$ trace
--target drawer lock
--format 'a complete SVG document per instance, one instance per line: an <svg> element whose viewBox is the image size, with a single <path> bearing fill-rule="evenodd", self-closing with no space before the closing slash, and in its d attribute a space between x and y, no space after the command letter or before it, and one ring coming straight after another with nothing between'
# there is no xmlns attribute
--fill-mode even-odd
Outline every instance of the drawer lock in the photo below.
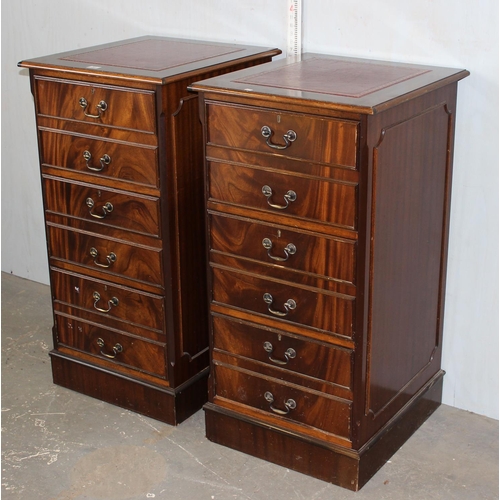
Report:
<svg viewBox="0 0 500 500"><path fill-rule="evenodd" d="M266 144L273 149L282 150L286 149L291 146L292 142L293 142L297 139L297 135L295 131L290 130L283 135L283 138L285 142L283 145L274 143L270 140L274 134L273 130L268 126L263 126L261 129L262 136L266 139Z"/></svg>
<svg viewBox="0 0 500 500"><path fill-rule="evenodd" d="M290 311L295 309L297 305L293 299L288 299L284 304L285 312L280 311L272 308L273 298L270 293L266 293L262 296L264 301L268 306L268 311L272 314L279 317L284 317L288 315Z"/></svg>
<svg viewBox="0 0 500 500"><path fill-rule="evenodd" d="M272 355L274 348L271 342L265 341L263 345L264 350L269 354L268 359L272 362L279 365L286 365L292 359L296 357L296 351L292 348L288 348L285 352L285 361L274 358Z"/></svg>
<svg viewBox="0 0 500 500"><path fill-rule="evenodd" d="M269 404L270 409L275 413L279 415L286 415L297 406L295 400L291 399L286 400L284 403L286 410L282 410L273 406L274 398L273 394L268 391L264 393L264 397Z"/></svg>

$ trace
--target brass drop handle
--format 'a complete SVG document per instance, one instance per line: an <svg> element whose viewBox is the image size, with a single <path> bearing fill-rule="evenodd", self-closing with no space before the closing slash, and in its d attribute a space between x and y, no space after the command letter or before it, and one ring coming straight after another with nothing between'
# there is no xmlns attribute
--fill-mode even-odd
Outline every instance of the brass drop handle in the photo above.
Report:
<svg viewBox="0 0 500 500"><path fill-rule="evenodd" d="M296 192L292 190L288 190L286 194L284 195L285 205L281 205L275 204L270 200L273 194L272 188L266 184L262 188L262 192L266 198L269 206L276 209L283 210L288 208L290 202L294 202L297 198Z"/></svg>
<svg viewBox="0 0 500 500"><path fill-rule="evenodd" d="M269 391L265 392L264 397L269 404L270 409L275 413L279 415L287 415L291 410L295 409L297 405L295 401L296 400L290 399L286 400L284 403L286 409L282 410L273 406L274 398L273 394Z"/></svg>
<svg viewBox="0 0 500 500"><path fill-rule="evenodd" d="M279 365L286 365L292 359L296 357L296 351L292 348L288 348L285 352L285 361L274 358L272 355L274 348L271 342L265 341L263 345L264 350L269 354L268 359L272 362Z"/></svg>
<svg viewBox="0 0 500 500"><path fill-rule="evenodd" d="M288 315L290 311L295 309L297 305L293 299L288 299L284 304L285 312L273 309L272 307L273 299L272 295L270 293L266 293L262 296L264 301L268 306L268 311L272 314L279 317L284 317Z"/></svg>
<svg viewBox="0 0 500 500"><path fill-rule="evenodd" d="M263 126L261 129L261 134L266 140L266 144L273 149L282 150L286 149L291 146L292 142L293 142L297 139L297 135L295 131L290 130L283 135L284 142L286 143L282 145L271 142L271 139L274 133L272 129L268 126Z"/></svg>
<svg viewBox="0 0 500 500"><path fill-rule="evenodd" d="M97 249L94 247L92 247L89 252L92 258L93 256L94 260L94 264L99 267L105 268L109 268L115 261L116 263L117 258L116 254L114 252L110 252L106 257L107 264L104 264L97 261L97 258L99 254Z"/></svg>
<svg viewBox="0 0 500 500"><path fill-rule="evenodd" d="M292 243L287 244L284 249L285 257L276 256L271 254L271 250L273 245L271 240L268 238L263 238L262 243L263 247L268 250L267 254L271 259L282 262L287 261L290 256L291 255L295 254L297 250L295 245Z"/></svg>
<svg viewBox="0 0 500 500"><path fill-rule="evenodd" d="M108 214L112 212L114 207L113 206L110 202L106 202L102 207L102 215L100 214L93 213L92 209L94 208L95 203L93 199L89 197L89 198L86 199L86 204L89 208L89 213L92 217L100 219L104 219Z"/></svg>
<svg viewBox="0 0 500 500"><path fill-rule="evenodd" d="M101 349L99 353L107 358L114 359L119 353L123 352L123 348L121 344L117 343L112 347L113 354L109 354L105 352ZM97 345L101 348L103 348L105 344L104 340L102 338L98 338L97 341Z"/></svg>
<svg viewBox="0 0 500 500"><path fill-rule="evenodd" d="M89 170L99 172L103 170L105 166L110 164L111 160L111 158L109 155L105 154L100 158L100 163L101 167L94 167L89 163L92 158L92 154L87 150L86 149L83 153L83 157L86 161L86 165Z"/></svg>
<svg viewBox="0 0 500 500"><path fill-rule="evenodd" d="M108 107L107 103L103 100L100 101L96 106L98 113L97 115L90 114L86 112L86 110L88 106L88 101L83 97L82 96L79 100L79 105L83 108L83 112L86 117L92 118L96 119L101 118L102 113L105 112Z"/></svg>
<svg viewBox="0 0 500 500"><path fill-rule="evenodd" d="M96 291L93 292L94 305L93 305L96 310L100 312L106 313L110 312L113 306L115 307L118 306L119 302L118 298L114 297L108 300L108 309L99 308L97 305L101 298L100 294Z"/></svg>

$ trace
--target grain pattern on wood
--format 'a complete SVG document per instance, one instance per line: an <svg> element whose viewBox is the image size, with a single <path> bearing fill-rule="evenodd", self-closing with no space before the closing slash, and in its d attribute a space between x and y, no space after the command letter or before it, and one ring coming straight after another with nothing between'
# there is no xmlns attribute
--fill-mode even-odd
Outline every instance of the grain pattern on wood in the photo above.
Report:
<svg viewBox="0 0 500 500"><path fill-rule="evenodd" d="M57 323L56 333L59 346L64 346L91 354L101 359L112 360L115 364L125 365L144 373L148 373L162 378L166 378L165 355L165 344L149 341L123 333L110 330L97 325L68 318L64 319L61 317Z"/></svg>
<svg viewBox="0 0 500 500"><path fill-rule="evenodd" d="M252 209L260 210L272 214L277 217L295 217L320 221L324 223L352 229L356 228L356 206L357 194L356 185L332 182L325 179L311 179L270 171L212 161L209 165L209 173L208 186L210 200L239 205ZM269 189L269 195L263 193L266 185ZM290 192L294 193L292 198Z"/></svg>
<svg viewBox="0 0 500 500"><path fill-rule="evenodd" d="M160 236L160 203L158 198L142 196L129 192L106 189L99 186L70 182L63 182L57 178L44 176L43 180L47 211L82 219L97 224L115 227L153 236ZM104 209L108 204L112 206L111 210Z"/></svg>
<svg viewBox="0 0 500 500"><path fill-rule="evenodd" d="M301 232L288 230L287 226L262 224L257 221L224 216L224 214L215 213L210 216L210 250L261 261L278 266L305 272L353 284L355 280L355 245L352 241L340 239L328 238Z"/></svg>
<svg viewBox="0 0 500 500"><path fill-rule="evenodd" d="M258 71L253 69L192 85L202 93L201 114L205 117L208 226L210 270L212 375L206 412L207 436L214 441L357 491L385 462L440 403L443 372L440 368L451 178L456 82L467 75L467 71L304 55L298 60L277 61ZM350 402L348 422L338 414L336 424L348 423L348 433L331 427L325 395L345 398ZM310 412L304 420L295 407L296 388L307 396ZM279 393L279 415L264 404L267 387ZM349 441L331 440L336 432ZM349 375L349 387L337 385Z"/></svg>
<svg viewBox="0 0 500 500"><path fill-rule="evenodd" d="M323 119L318 117L294 114L281 111L268 111L261 109L249 107L214 105L209 104L207 108L208 143L227 146L239 149L251 150L293 157L320 163L333 164L354 168L357 166L357 123L344 121ZM282 138L290 131L294 132L297 136L292 142ZM265 126L270 128L272 136L268 138L264 137L261 129ZM276 145L282 149L275 149Z"/></svg>

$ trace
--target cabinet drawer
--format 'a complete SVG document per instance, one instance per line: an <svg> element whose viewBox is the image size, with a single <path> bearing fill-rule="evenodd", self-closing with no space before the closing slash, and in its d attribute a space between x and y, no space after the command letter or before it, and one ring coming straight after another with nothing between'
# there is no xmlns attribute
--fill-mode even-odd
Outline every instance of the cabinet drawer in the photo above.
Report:
<svg viewBox="0 0 500 500"><path fill-rule="evenodd" d="M209 196L211 200L234 204L273 213L279 216L290 216L318 221L351 229L356 229L357 185L317 179L305 178L274 171L263 170L217 162L209 162Z"/></svg>
<svg viewBox="0 0 500 500"><path fill-rule="evenodd" d="M35 90L37 98L37 112L41 115L79 121L87 123L152 133L156 131L155 92L122 87L118 87L68 80L57 80L45 77L35 77Z"/></svg>
<svg viewBox="0 0 500 500"><path fill-rule="evenodd" d="M164 331L164 304L163 297L124 287L116 286L109 282L88 278L75 274L52 270L51 276L54 305L57 310L57 302L91 312L95 315L97 322L99 316L154 329L158 331Z"/></svg>
<svg viewBox="0 0 500 500"><path fill-rule="evenodd" d="M151 342L140 339L95 325L58 315L57 326L57 335L58 345L63 345L98 357L102 359L109 360L121 365L125 365L143 372L164 378L166 377L165 356L165 344Z"/></svg>
<svg viewBox="0 0 500 500"><path fill-rule="evenodd" d="M354 283L355 277L355 242L339 239L327 238L285 229L278 227L232 217L228 217L221 214L210 214L210 249L216 251L256 260L314 274L347 282Z"/></svg>
<svg viewBox="0 0 500 500"><path fill-rule="evenodd" d="M279 332L218 316L214 316L212 320L214 353L221 351L256 360L270 365L329 382L347 389L352 389L352 377L351 373L352 355L351 350L333 347L328 347L319 343L302 339Z"/></svg>
<svg viewBox="0 0 500 500"><path fill-rule="evenodd" d="M104 273L121 275L136 280L147 282L158 285L163 285L163 274L161 270L161 259L162 253L161 249L147 248L76 231L54 226L48 224L47 228L49 244L49 256L53 259L59 259L98 270Z"/></svg>
<svg viewBox="0 0 500 500"><path fill-rule="evenodd" d="M41 129L39 133L40 156L43 167L53 167L77 171L81 173L124 181L157 188L159 187L159 179L157 161L157 148L138 145L133 145L102 140L90 137L50 131ZM88 152L91 156L88 160Z"/></svg>
<svg viewBox="0 0 500 500"><path fill-rule="evenodd" d="M323 293L318 290L305 289L264 279L257 277L224 269L213 267L212 274L212 294L213 301L233 307L257 313L266 317L319 329L326 332L332 332L347 337L352 337L354 313L354 299L349 297Z"/></svg>
<svg viewBox="0 0 500 500"><path fill-rule="evenodd" d="M48 177L43 179L47 211L83 219L97 223L159 237L160 232L159 217L160 205L159 198L149 197L143 197L124 192L120 192L103 189L99 186L92 186L66 182Z"/></svg>
<svg viewBox="0 0 500 500"><path fill-rule="evenodd" d="M357 167L357 136L358 126L357 122L345 121L287 112L265 110L257 108L241 106L230 106L210 103L207 107L208 142L212 144L268 153L274 153L319 163L332 164L353 168ZM297 137L291 142L287 141L284 137L289 131L293 131ZM262 129L265 125L269 128L272 135L268 138L263 136ZM276 149L273 144L284 149Z"/></svg>
<svg viewBox="0 0 500 500"><path fill-rule="evenodd" d="M268 377L264 378L255 373L244 371L234 370L228 367L214 364L214 372L216 397L221 397L267 413L282 420L287 420L308 425L329 433L348 438L350 437L351 406L349 402L314 393L294 386L282 384L278 380Z"/></svg>

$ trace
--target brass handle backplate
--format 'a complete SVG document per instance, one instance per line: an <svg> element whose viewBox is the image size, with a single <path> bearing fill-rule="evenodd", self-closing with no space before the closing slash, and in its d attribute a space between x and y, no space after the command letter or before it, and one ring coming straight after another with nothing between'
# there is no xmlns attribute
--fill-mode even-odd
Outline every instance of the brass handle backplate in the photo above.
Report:
<svg viewBox="0 0 500 500"><path fill-rule="evenodd" d="M269 206L276 209L283 210L288 208L290 202L294 202L297 198L296 192L292 190L288 190L286 194L284 195L285 205L279 205L272 202L271 199L273 192L272 188L265 184L262 188L262 192L266 198Z"/></svg>
<svg viewBox="0 0 500 500"><path fill-rule="evenodd" d="M264 350L269 354L268 359L272 362L279 365L286 365L292 359L296 357L296 352L293 348L289 348L285 351L284 356L285 354L285 360L281 360L273 357L272 355L274 348L271 342L265 341L263 345Z"/></svg>
<svg viewBox="0 0 500 500"><path fill-rule="evenodd" d="M100 294L96 291L94 291L93 294L94 303L93 306L96 310L100 312L107 313L111 311L112 307L114 307L118 306L119 302L118 298L114 297L113 297L107 301L108 303L108 309L104 309L97 306L97 305L101 298Z"/></svg>
<svg viewBox="0 0 500 500"><path fill-rule="evenodd" d="M105 352L101 349L99 353L107 358L114 359L119 353L123 352L123 348L121 344L117 343L112 347L113 354L109 354ZM102 338L98 338L97 341L97 345L101 348L103 348L105 344L104 340Z"/></svg>
<svg viewBox="0 0 500 500"><path fill-rule="evenodd" d="M286 415L292 410L296 408L297 405L294 399L289 399L284 402L285 410L282 410L273 406L274 398L273 394L268 391L264 393L264 397L269 404L270 410L279 415Z"/></svg>
<svg viewBox="0 0 500 500"><path fill-rule="evenodd" d="M106 257L106 264L101 263L97 261L97 258L99 254L98 250L94 247L92 247L89 252L92 258L93 256L94 260L94 264L99 267L108 268L115 262L116 262L117 258L116 254L114 252L110 252Z"/></svg>
<svg viewBox="0 0 500 500"><path fill-rule="evenodd" d="M283 145L274 143L271 140L274 133L272 129L268 126L263 126L261 129L261 134L266 140L266 144L273 149L282 150L286 149L291 146L292 142L293 142L297 139L297 135L295 131L290 130L283 135L283 138L285 142Z"/></svg>
<svg viewBox="0 0 500 500"><path fill-rule="evenodd" d="M262 296L264 301L268 306L268 311L272 314L279 317L284 317L288 315L290 311L295 309L297 305L293 299L288 299L284 304L285 311L280 311L272 308L273 301L273 297L270 293L266 293Z"/></svg>
<svg viewBox="0 0 500 500"><path fill-rule="evenodd" d="M110 202L106 202L102 207L102 214L103 215L94 213L93 210L95 203L93 199L89 197L89 198L86 199L86 204L89 208L89 213L92 217L100 219L104 219L108 214L112 212L114 207L113 206Z"/></svg>
<svg viewBox="0 0 500 500"><path fill-rule="evenodd" d="M99 172L103 170L105 166L110 164L111 160L111 158L109 155L105 154L100 158L100 169L99 167L95 167L90 164L90 160L92 159L92 154L87 150L86 149L83 153L83 158L85 159L87 168L92 171Z"/></svg>
<svg viewBox="0 0 500 500"><path fill-rule="evenodd" d="M287 261L290 256L291 255L295 254L297 250L295 245L292 243L287 244L284 250L285 257L276 256L271 254L271 250L273 246L272 242L269 238L265 238L262 240L262 244L265 249L269 251L267 253L271 259L282 262Z"/></svg>
<svg viewBox="0 0 500 500"><path fill-rule="evenodd" d="M92 118L96 119L101 118L103 112L105 112L108 107L107 103L103 100L100 101L96 106L98 113L97 115L89 114L86 110L88 106L88 101L83 97L82 96L79 100L79 105L83 108L83 112L86 117Z"/></svg>

